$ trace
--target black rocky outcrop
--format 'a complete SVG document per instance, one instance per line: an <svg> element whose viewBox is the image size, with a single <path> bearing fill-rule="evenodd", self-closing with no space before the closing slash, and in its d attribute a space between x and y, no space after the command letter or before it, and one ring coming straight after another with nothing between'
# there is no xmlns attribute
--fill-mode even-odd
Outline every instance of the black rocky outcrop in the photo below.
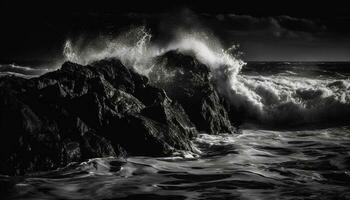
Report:
<svg viewBox="0 0 350 200"><path fill-rule="evenodd" d="M201 63L192 56L183 54L176 51L170 51L157 58L157 64L152 69L150 73L150 79L156 86L164 89L171 99L177 100L183 107L193 123L194 123L199 131L215 134L223 132L232 132L234 131L223 103L224 99L221 98L212 83L210 71L207 66Z"/></svg>
<svg viewBox="0 0 350 200"><path fill-rule="evenodd" d="M164 90L156 88L148 84L148 79L136 73L122 65L119 60L112 59L99 61L88 66L83 66L68 62L63 65L60 69L37 78L27 79L12 76L2 77L0 81L0 129L1 133L0 148L1 155L0 173L7 174L22 174L36 171L53 169L75 161L81 161L88 158L111 156L123 156L127 153L133 155L145 155L149 156L168 155L177 150L193 150L192 144L190 140L197 132L180 105L168 98Z"/></svg>
<svg viewBox="0 0 350 200"><path fill-rule="evenodd" d="M171 51L157 58L157 64L150 73L149 79L124 66L118 59L106 59L84 66L69 62L64 63L60 69L35 78L28 79L12 76L5 76L0 78L0 132L1 136L0 145L0 174L19 175L39 171L52 169L66 165L71 162L79 162L90 158L112 156L124 157L128 155L157 156L169 155L177 151L195 151L191 141L198 131L214 134L234 131L221 99L211 81L208 68L190 56L183 55L175 51Z"/></svg>

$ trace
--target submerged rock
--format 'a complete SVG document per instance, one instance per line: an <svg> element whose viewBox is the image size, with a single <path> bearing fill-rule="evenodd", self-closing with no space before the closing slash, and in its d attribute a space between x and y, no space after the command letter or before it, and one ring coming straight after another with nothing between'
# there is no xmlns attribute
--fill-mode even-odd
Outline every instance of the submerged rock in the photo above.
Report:
<svg viewBox="0 0 350 200"><path fill-rule="evenodd" d="M171 51L157 58L157 64L152 69L150 73L150 79L154 85L164 89L171 99L177 100L182 106L192 122L193 122L199 131L215 134L222 132L233 132L233 128L223 104L223 100L215 89L210 79L210 72L207 66L201 63L192 56L185 55L176 51Z"/></svg>

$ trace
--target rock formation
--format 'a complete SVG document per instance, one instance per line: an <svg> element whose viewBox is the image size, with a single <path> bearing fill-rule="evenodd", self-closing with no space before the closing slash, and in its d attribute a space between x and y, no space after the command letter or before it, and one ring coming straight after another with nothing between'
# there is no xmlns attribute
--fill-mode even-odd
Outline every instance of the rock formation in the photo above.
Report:
<svg viewBox="0 0 350 200"><path fill-rule="evenodd" d="M206 66L200 63L192 57L183 55L177 52L169 52L158 58L158 65L150 72L150 79L135 72L122 64L119 60L109 59L98 61L85 66L69 62L64 63L59 70L45 74L39 77L28 79L12 76L0 77L0 129L2 138L0 142L1 174L19 175L32 172L52 169L66 165L71 162L79 162L89 158L111 156L124 157L128 155L159 156L170 155L178 150L194 151L191 140L200 131L215 134L222 132L232 132L233 128L229 120L221 99L210 81L210 74Z"/></svg>

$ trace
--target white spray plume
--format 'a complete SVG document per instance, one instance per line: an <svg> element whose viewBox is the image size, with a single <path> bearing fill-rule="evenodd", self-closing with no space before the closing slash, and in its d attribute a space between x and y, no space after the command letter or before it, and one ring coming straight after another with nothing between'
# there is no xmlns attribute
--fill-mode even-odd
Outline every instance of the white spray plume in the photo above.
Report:
<svg viewBox="0 0 350 200"><path fill-rule="evenodd" d="M79 61L78 57L77 56L76 50L74 48L73 50L72 44L70 40L67 40L65 43L63 51L63 56L64 54L65 59L69 61L78 63Z"/></svg>
<svg viewBox="0 0 350 200"><path fill-rule="evenodd" d="M225 66L231 70L233 74L238 74L244 62L232 56L229 52L234 46L227 51L222 48L219 42L212 42L218 40L212 37L204 36L202 32L191 32L193 33L182 32L176 33L176 38L166 44L161 44L151 43L152 36L145 26L139 26L122 33L114 38L104 38L97 41L93 41L84 48L81 48L73 46L70 40L67 40L63 52L66 60L85 65L97 60L100 60L106 58L115 58L120 59L123 64L129 67L133 67L137 71L143 74L147 74L147 69L151 68L153 64L152 60L156 57L172 50L178 50L183 53L190 52L194 54L199 61L214 69ZM98 48L95 46L103 46Z"/></svg>

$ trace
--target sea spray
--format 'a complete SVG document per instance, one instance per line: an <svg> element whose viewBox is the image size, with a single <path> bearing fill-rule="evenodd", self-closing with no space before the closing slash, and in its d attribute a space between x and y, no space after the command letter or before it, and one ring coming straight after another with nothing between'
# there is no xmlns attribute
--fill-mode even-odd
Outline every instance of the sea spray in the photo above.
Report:
<svg viewBox="0 0 350 200"><path fill-rule="evenodd" d="M71 62L76 62L76 63L80 62L78 56L77 58L77 53L76 53L74 48L73 50L72 44L70 40L67 40L65 43L63 51L63 56L64 54L65 59Z"/></svg>
<svg viewBox="0 0 350 200"><path fill-rule="evenodd" d="M154 49L154 47L150 45L151 35L144 25L139 27L135 27L123 32L116 36L111 38L112 37L103 36L100 38L90 41L82 47L79 45L73 45L70 40L67 40L64 49L63 53L66 60L80 64L86 65L98 60L112 58L116 58L120 60L124 65L134 69L138 72L142 74L147 74L147 70L151 64L151 59L158 54Z"/></svg>

